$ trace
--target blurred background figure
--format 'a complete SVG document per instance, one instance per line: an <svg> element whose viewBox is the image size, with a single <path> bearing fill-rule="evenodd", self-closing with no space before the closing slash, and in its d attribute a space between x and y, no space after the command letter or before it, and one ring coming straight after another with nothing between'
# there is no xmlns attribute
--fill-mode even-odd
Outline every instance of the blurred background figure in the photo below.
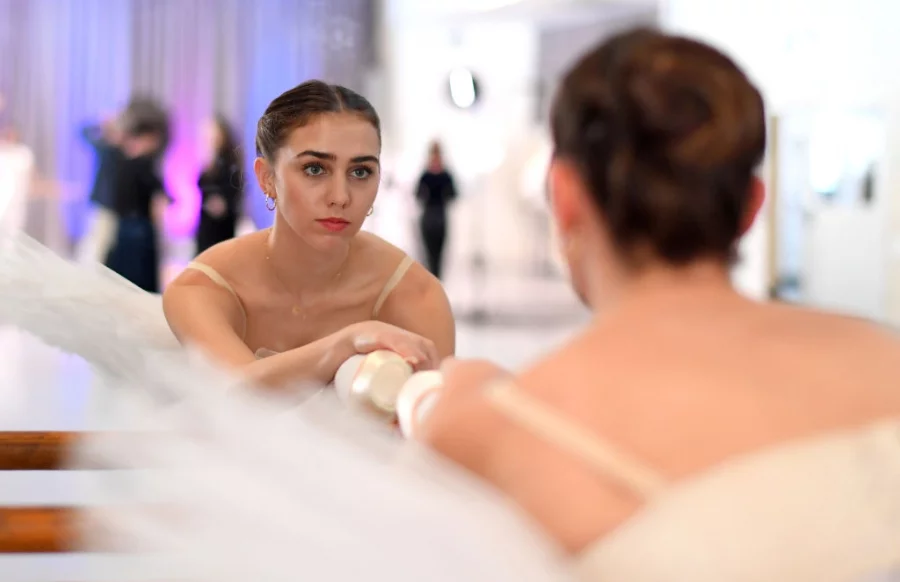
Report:
<svg viewBox="0 0 900 582"><path fill-rule="evenodd" d="M33 184L34 157L31 150L25 145L20 142L17 132L11 127L0 127L0 234L11 233L22 229L25 223L27 210L27 200Z"/></svg>
<svg viewBox="0 0 900 582"><path fill-rule="evenodd" d="M86 231L78 247L78 259L82 262L103 262L108 254L116 229L114 206L117 172L124 157L121 150L122 134L122 126L125 122L125 111L107 118L98 124L88 124L81 128L81 136L92 149L95 159L95 172L89 196L91 207L87 220Z"/></svg>
<svg viewBox="0 0 900 582"><path fill-rule="evenodd" d="M430 145L427 167L420 178L416 192L416 198L421 207L420 230L426 253L427 267L437 278L441 277L445 243L448 231L448 207L456 197L457 193L452 176L446 168L440 143L436 141Z"/></svg>
<svg viewBox="0 0 900 582"><path fill-rule="evenodd" d="M165 191L160 173L159 163L167 145L169 133L167 116L162 107L151 101L142 100L131 103L123 132L122 145L122 159L116 174L113 207L117 222L116 234L105 262L107 266L139 287L150 292L160 292L160 234L163 224L165 208L171 199Z"/></svg>
<svg viewBox="0 0 900 582"><path fill-rule="evenodd" d="M203 129L203 167L198 183L201 195L200 215L196 235L196 251L198 255L214 245L234 237L243 201L243 190L241 165L242 156L238 140L233 128L223 115L219 114L206 122Z"/></svg>
<svg viewBox="0 0 900 582"><path fill-rule="evenodd" d="M6 102L4 95L0 92L0 235L7 233L14 232L23 228L27 209L27 199L31 186L34 163L34 156L30 149L21 143L17 132L14 127L4 125Z"/></svg>

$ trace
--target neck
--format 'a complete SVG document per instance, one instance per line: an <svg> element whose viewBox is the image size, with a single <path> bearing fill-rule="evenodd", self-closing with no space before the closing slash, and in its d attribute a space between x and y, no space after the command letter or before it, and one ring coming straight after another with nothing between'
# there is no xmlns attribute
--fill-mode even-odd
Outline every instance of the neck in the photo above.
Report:
<svg viewBox="0 0 900 582"><path fill-rule="evenodd" d="M588 286L587 300L595 314L601 316L608 313L628 311L633 309L645 314L655 306L672 310L672 305L690 302L704 304L721 300L739 299L741 295L732 287L727 266L717 261L699 260L688 265L679 267L661 264L645 267L640 272L615 276L593 277Z"/></svg>
<svg viewBox="0 0 900 582"><path fill-rule="evenodd" d="M268 250L267 259L278 280L291 292L296 293L325 290L331 286L340 276L349 256L351 243L337 246L327 252L313 248L294 232L277 214L276 219L268 234L266 242Z"/></svg>

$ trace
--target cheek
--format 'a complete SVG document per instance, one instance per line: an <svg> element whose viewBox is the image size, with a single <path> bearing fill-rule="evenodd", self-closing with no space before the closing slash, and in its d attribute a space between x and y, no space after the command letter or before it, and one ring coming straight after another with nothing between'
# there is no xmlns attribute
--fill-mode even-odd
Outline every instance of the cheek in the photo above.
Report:
<svg viewBox="0 0 900 582"><path fill-rule="evenodd" d="M293 174L285 174L278 183L279 205L283 210L288 211L293 214L300 213L307 213L315 198L315 185L310 183L301 176Z"/></svg>
<svg viewBox="0 0 900 582"><path fill-rule="evenodd" d="M378 190L378 180L373 178L365 181L361 181L357 182L352 186L351 195L353 199L353 204L357 210L361 209L364 214L374 203Z"/></svg>

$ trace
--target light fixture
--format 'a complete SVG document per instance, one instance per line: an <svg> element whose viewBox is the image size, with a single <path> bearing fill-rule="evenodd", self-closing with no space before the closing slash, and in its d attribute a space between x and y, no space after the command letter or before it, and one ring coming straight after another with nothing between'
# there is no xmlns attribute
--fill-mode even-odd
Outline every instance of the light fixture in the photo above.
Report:
<svg viewBox="0 0 900 582"><path fill-rule="evenodd" d="M479 88L477 80L471 71L465 68L456 68L451 71L448 78L448 86L450 99L454 106L461 109L467 109L473 106L477 101L479 97Z"/></svg>

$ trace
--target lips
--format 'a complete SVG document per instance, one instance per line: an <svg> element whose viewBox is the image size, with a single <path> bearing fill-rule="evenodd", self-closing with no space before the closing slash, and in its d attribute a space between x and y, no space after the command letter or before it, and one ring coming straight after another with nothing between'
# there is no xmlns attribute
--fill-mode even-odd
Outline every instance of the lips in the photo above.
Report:
<svg viewBox="0 0 900 582"><path fill-rule="evenodd" d="M349 221L339 218L329 218L317 220L318 223L331 232L338 232L346 228L350 224Z"/></svg>

